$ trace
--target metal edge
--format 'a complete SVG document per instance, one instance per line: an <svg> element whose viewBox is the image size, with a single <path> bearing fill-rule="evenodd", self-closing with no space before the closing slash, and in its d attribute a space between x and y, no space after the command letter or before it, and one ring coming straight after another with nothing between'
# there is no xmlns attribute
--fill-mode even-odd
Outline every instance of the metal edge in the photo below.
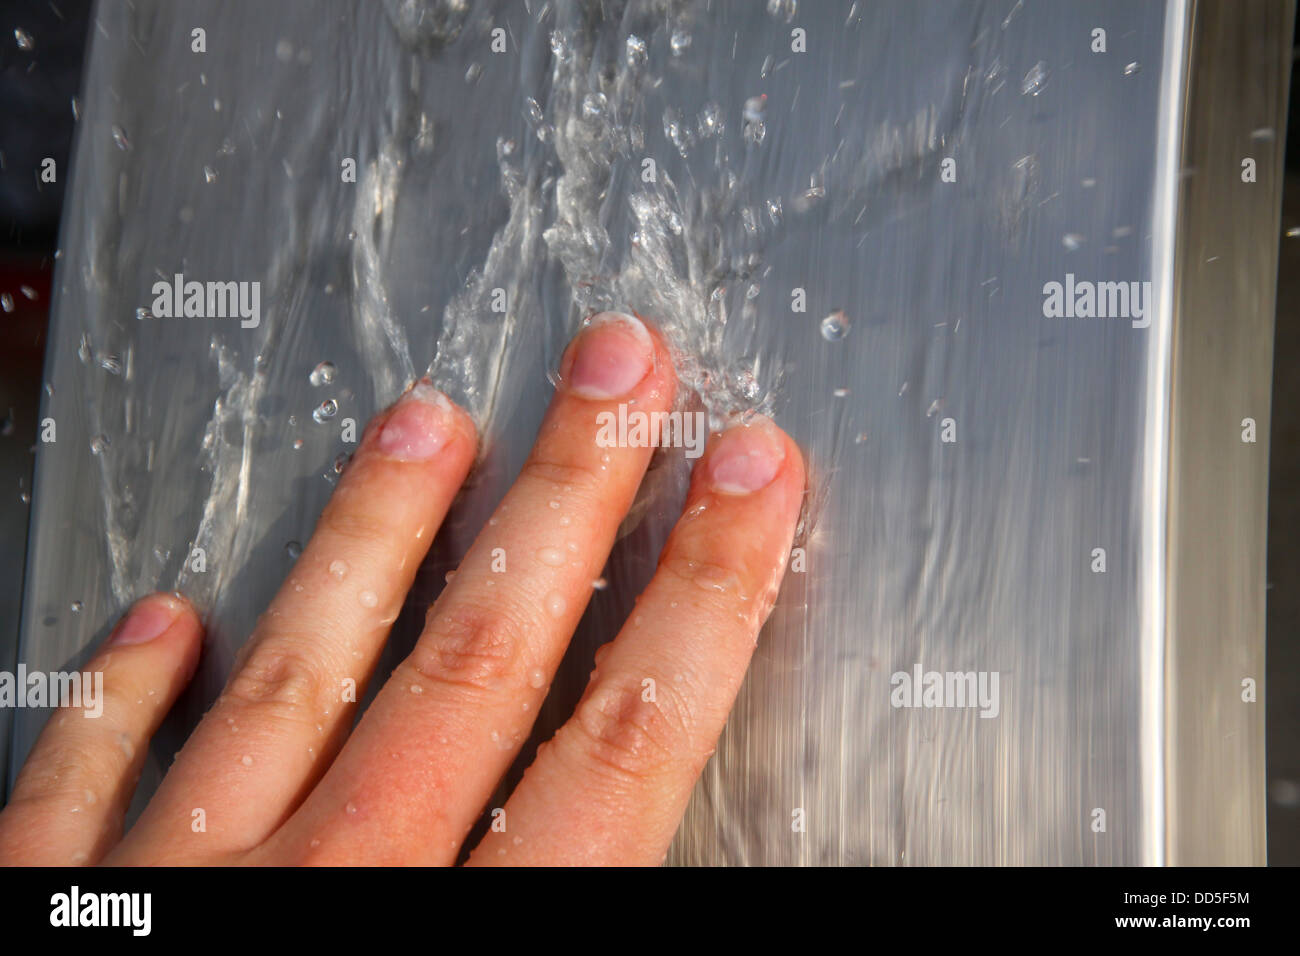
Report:
<svg viewBox="0 0 1300 956"><path fill-rule="evenodd" d="M1164 757L1155 767L1163 782L1151 790L1153 835L1163 837L1163 847L1149 849L1149 862L1179 865L1260 865L1266 860L1264 716L1264 624L1269 414L1280 211L1294 0L1192 0L1186 76L1183 109L1164 114L1181 117L1180 167L1168 182L1177 192L1177 238L1170 272L1169 351L1167 458L1167 476L1162 555L1152 567L1163 568L1161 630L1146 632L1157 673L1147 688L1164 696L1149 743L1159 742ZM1250 677L1260 689L1255 702L1244 701L1242 681ZM1244 418L1254 418L1259 442L1243 441ZM1255 160L1256 181L1242 181L1244 159Z"/></svg>

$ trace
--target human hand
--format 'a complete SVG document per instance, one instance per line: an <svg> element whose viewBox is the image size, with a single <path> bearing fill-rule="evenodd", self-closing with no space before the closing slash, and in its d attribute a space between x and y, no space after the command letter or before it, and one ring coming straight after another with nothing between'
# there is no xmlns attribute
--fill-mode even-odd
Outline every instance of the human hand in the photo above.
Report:
<svg viewBox="0 0 1300 956"><path fill-rule="evenodd" d="M134 828L122 839L123 820L150 739L197 666L203 628L193 608L177 595L154 594L135 604L85 669L104 674L104 714L87 721L73 708L54 714L33 749L0 820L0 864L450 864L523 744L634 497L654 449L597 446L597 415L626 403L648 413L670 410L677 385L663 341L636 319L605 313L581 332L561 361L561 383L522 472L433 606L414 651L394 671L352 731L355 703L340 702L345 681L354 679L359 700L421 561L476 455L476 433L470 418L427 383L419 383L372 421L300 558L244 648L223 693L198 725ZM469 864L657 864L663 859L694 785L724 726L785 568L804 488L804 466L795 443L765 418L715 434L695 469L685 509L637 606L615 640L598 650L590 684L570 720L545 744L504 807L505 830L490 830L469 857Z"/></svg>

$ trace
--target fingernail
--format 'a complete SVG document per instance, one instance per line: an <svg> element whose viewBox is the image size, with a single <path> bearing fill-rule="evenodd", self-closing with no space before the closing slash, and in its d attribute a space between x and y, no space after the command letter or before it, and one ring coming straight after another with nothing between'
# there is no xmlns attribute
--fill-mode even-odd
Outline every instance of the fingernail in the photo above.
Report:
<svg viewBox="0 0 1300 956"><path fill-rule="evenodd" d="M447 441L450 433L451 404L444 394L426 382L421 381L402 396L377 437L376 446L381 453L398 460L413 461L431 459Z"/></svg>
<svg viewBox="0 0 1300 956"><path fill-rule="evenodd" d="M158 637L171 627L182 610L181 602L167 596L147 598L139 602L132 608L113 634L109 642L113 645L129 645L146 643Z"/></svg>
<svg viewBox="0 0 1300 956"><path fill-rule="evenodd" d="M750 425L734 425L718 438L708 460L708 477L710 486L717 492L734 495L749 494L766 486L774 479L784 460L785 448L779 432L769 420L757 417Z"/></svg>
<svg viewBox="0 0 1300 956"><path fill-rule="evenodd" d="M576 340L567 377L569 390L582 397L593 399L609 399L627 394L648 374L652 367L654 347L650 333L639 319L623 313L605 312L592 317L589 325Z"/></svg>

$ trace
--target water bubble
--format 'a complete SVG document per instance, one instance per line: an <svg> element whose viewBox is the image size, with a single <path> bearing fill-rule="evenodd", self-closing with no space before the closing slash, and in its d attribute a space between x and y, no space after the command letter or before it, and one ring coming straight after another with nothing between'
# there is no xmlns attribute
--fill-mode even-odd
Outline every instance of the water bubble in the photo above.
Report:
<svg viewBox="0 0 1300 956"><path fill-rule="evenodd" d="M1141 70L1140 63L1135 61L1127 64L1123 69L1123 75L1128 76L1136 74Z"/></svg>
<svg viewBox="0 0 1300 956"><path fill-rule="evenodd" d="M572 45L567 34L559 31L552 31L549 36L549 45L554 56L561 65L567 64L573 57Z"/></svg>
<svg viewBox="0 0 1300 956"><path fill-rule="evenodd" d="M766 95L762 94L746 100L742 113L743 123L742 131L745 142L756 146L761 144L765 138L766 132L765 123Z"/></svg>
<svg viewBox="0 0 1300 956"><path fill-rule="evenodd" d="M706 137L721 133L723 124L721 107L716 103L710 101L702 107L698 117L698 128L700 137Z"/></svg>
<svg viewBox="0 0 1300 956"><path fill-rule="evenodd" d="M70 605L70 609L72 613L80 613L83 608L83 603L79 600L73 600Z"/></svg>
<svg viewBox="0 0 1300 956"><path fill-rule="evenodd" d="M1049 76L1049 71L1045 62L1040 60L1026 73L1020 87L1022 95L1038 96L1045 87Z"/></svg>
<svg viewBox="0 0 1300 956"><path fill-rule="evenodd" d="M135 318L140 321L153 317L151 312L147 308L140 307L135 310Z"/></svg>
<svg viewBox="0 0 1300 956"><path fill-rule="evenodd" d="M301 543L295 540L291 540L285 544L285 552L291 560L296 560L301 555L302 549Z"/></svg>
<svg viewBox="0 0 1300 956"><path fill-rule="evenodd" d="M677 30L672 33L670 40L670 45L671 51L674 56L680 56L691 46L692 38L690 34L681 30Z"/></svg>
<svg viewBox="0 0 1300 956"><path fill-rule="evenodd" d="M607 98L603 93L595 92L586 95L583 100L582 107L583 117L589 120L594 120L600 117L604 111L607 105Z"/></svg>
<svg viewBox="0 0 1300 956"><path fill-rule="evenodd" d="M784 19L787 23L792 21L797 12L797 0L768 0L767 7L768 14L774 18Z"/></svg>
<svg viewBox="0 0 1300 956"><path fill-rule="evenodd" d="M13 34L17 45L19 49L26 52L31 52L34 48L34 40L30 34L20 28L15 28Z"/></svg>
<svg viewBox="0 0 1300 956"><path fill-rule="evenodd" d="M12 296L9 292L0 293L0 309L7 313L10 313L14 311L14 301Z"/></svg>
<svg viewBox="0 0 1300 956"><path fill-rule="evenodd" d="M626 42L626 62L629 67L635 69L639 68L647 62L647 50L645 41L634 34L630 34Z"/></svg>
<svg viewBox="0 0 1300 956"><path fill-rule="evenodd" d="M539 124L543 121L544 115L543 111L537 100L532 97L527 97L525 101L525 108L526 114L529 119L534 125Z"/></svg>
<svg viewBox="0 0 1300 956"><path fill-rule="evenodd" d="M217 172L210 166L205 165L203 168L203 172L205 183L210 184L214 182L218 177Z"/></svg>
<svg viewBox="0 0 1300 956"><path fill-rule="evenodd" d="M111 134L114 142L118 149L125 151L130 151L132 147L130 142L124 130L121 126L115 124L111 128Z"/></svg>
<svg viewBox="0 0 1300 956"><path fill-rule="evenodd" d="M101 434L94 437L91 441L90 446L93 454L100 454L107 450L111 443L109 439L106 435Z"/></svg>
<svg viewBox="0 0 1300 956"><path fill-rule="evenodd" d="M322 423L327 420L332 418L337 414L338 408L337 402L332 399L326 399L313 411L312 416L317 423Z"/></svg>
<svg viewBox="0 0 1300 956"><path fill-rule="evenodd" d="M835 342L843 340L849 332L849 320L844 311L837 308L821 320L820 329L822 337L828 341Z"/></svg>

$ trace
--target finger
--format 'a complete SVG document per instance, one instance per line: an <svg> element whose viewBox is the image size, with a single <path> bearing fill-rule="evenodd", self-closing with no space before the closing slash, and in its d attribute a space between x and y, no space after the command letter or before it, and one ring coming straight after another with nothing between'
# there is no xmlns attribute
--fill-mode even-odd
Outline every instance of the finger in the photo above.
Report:
<svg viewBox="0 0 1300 956"><path fill-rule="evenodd" d="M224 692L191 737L124 848L162 845L218 855L259 843L289 815L329 761L352 722L353 713L427 548L472 464L476 450L475 430L468 416L428 383L419 383L373 421L294 568L241 653ZM203 808L207 830L196 835L190 827L194 809Z"/></svg>
<svg viewBox="0 0 1300 956"><path fill-rule="evenodd" d="M120 622L109 639L68 687L69 696L77 699L63 702L46 724L16 782L8 807L0 815L0 862L27 865L74 865L97 862L120 837L123 820L146 756L148 742L194 672L201 646L202 626L190 605L176 595L154 594L139 601Z"/></svg>
<svg viewBox="0 0 1300 956"><path fill-rule="evenodd" d="M713 441L693 480L685 514L672 533L655 574L616 640L598 653L596 671L572 718L545 744L504 808L505 831L494 828L473 852L470 863L656 865L663 859L694 785L725 724L784 571L804 490L804 468L797 447L774 425L762 418L730 429Z"/></svg>
<svg viewBox="0 0 1300 956"><path fill-rule="evenodd" d="M536 443L520 475L429 614L426 628L411 656L394 671L333 766L286 831L285 839L314 860L349 860L386 844L396 856L388 862L449 862L527 735L546 689L603 568L621 520L631 504L653 449L643 441L635 447L602 447L601 415L617 415L620 404L648 414L671 408L675 388L671 362L662 343L636 318L606 313L580 335L561 362L561 388L549 408Z"/></svg>

